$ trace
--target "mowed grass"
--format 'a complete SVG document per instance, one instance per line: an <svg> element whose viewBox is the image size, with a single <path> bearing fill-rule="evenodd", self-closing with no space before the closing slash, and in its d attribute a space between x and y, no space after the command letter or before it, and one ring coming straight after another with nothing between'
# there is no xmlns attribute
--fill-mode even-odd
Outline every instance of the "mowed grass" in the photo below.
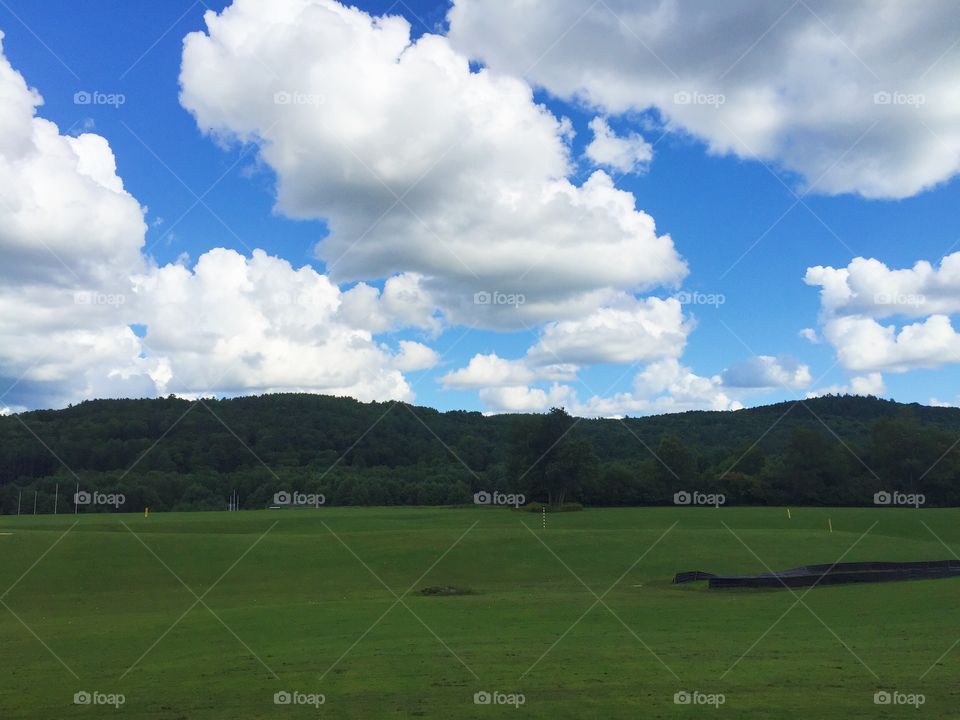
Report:
<svg viewBox="0 0 960 720"><path fill-rule="evenodd" d="M960 549L960 510L794 509L790 520L780 508L667 508L595 509L546 517L502 509L330 508L309 511L0 517L0 549L0 719L111 718L255 719L264 718L486 718L495 716L549 718L671 718L678 717L877 718L918 716L915 707L874 705L877 690L925 694L924 717L955 717L960 703L960 645L949 652L960 637L960 579L772 591L709 591L703 583L674 587L671 576L681 570L746 573L833 561L947 559ZM673 694L682 690L725 694L721 708L675 705ZM323 693L326 703L316 708L274 705L274 692ZM122 708L73 705L76 691L124 694ZM479 690L524 694L521 708L474 705ZM420 588L452 585L472 594L423 596Z"/></svg>

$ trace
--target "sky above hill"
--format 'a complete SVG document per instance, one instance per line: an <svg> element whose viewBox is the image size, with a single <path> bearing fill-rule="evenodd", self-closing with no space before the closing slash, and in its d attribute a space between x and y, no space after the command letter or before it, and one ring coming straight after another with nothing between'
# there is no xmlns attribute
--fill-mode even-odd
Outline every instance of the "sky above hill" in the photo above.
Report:
<svg viewBox="0 0 960 720"><path fill-rule="evenodd" d="M0 412L65 405L94 397L216 396L302 391L492 412L539 411L560 404L575 414L609 416L740 407L843 391L940 405L960 403L960 335L952 323L960 308L960 16L954 2L731 0L530 0L526 2L360 2L355 8L328 0L227 0L106 3L95 0L1 0L0 22Z"/></svg>

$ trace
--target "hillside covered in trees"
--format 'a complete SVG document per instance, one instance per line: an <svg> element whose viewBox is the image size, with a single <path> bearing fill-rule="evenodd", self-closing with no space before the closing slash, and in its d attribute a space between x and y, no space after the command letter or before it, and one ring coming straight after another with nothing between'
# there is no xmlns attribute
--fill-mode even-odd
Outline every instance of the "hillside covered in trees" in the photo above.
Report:
<svg viewBox="0 0 960 720"><path fill-rule="evenodd" d="M879 490L924 494L926 505L960 505L960 409L906 405L874 398L834 396L729 412L696 412L626 419L576 419L559 410L543 415L484 415L474 412L441 412L400 403L361 403L351 399L305 394L286 394L193 402L180 399L90 401L60 411L36 411L0 418L0 513L16 513L19 498L24 512L53 512L56 484L60 484L58 511L72 512L74 489L123 494L126 510L224 509L235 490L242 508L266 508L280 490L322 494L329 505L449 505L472 502L472 494L482 490L524 494L528 500L606 505L671 504L677 491L722 493L730 504L869 505Z"/></svg>

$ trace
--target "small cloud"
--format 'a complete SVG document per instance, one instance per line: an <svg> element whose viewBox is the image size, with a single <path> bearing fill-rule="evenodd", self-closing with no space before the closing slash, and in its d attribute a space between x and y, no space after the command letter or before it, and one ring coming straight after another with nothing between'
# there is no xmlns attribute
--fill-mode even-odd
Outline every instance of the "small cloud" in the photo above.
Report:
<svg viewBox="0 0 960 720"><path fill-rule="evenodd" d="M589 127L593 132L594 138L585 150L586 157L592 161L594 165L610 168L625 174L645 174L653 157L653 147L640 135L635 132L623 137L616 135L604 118L596 117L589 123Z"/></svg>
<svg viewBox="0 0 960 720"><path fill-rule="evenodd" d="M803 328L799 333L800 336L812 344L818 344L822 341L816 330L812 328Z"/></svg>
<svg viewBox="0 0 960 720"><path fill-rule="evenodd" d="M808 366L789 356L756 356L735 364L723 372L723 383L725 387L742 388L785 388L794 389L806 387L811 384L812 378Z"/></svg>
<svg viewBox="0 0 960 720"><path fill-rule="evenodd" d="M394 366L399 370L407 372L430 369L438 363L439 357L433 349L416 341L400 340L399 345L399 350L394 357Z"/></svg>

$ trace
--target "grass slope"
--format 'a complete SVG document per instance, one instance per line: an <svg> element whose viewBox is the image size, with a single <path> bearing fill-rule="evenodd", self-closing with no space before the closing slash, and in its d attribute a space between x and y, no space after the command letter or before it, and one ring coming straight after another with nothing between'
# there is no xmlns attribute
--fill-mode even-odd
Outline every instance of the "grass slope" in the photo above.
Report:
<svg viewBox="0 0 960 720"><path fill-rule="evenodd" d="M235 513L0 517L0 551L0 593L9 610L0 605L0 644L5 668L0 690L0 715L4 720L115 717L189 720L284 718L484 718L499 715L540 718L666 718L703 716L714 709L674 705L678 690L725 694L720 712L733 717L876 718L913 716L914 707L875 706L872 695L879 689L925 694L925 716L952 717L959 700L960 649L940 658L960 636L957 603L960 579L821 588L805 591L707 591L704 585L672 586L675 571L754 572L831 561L945 559L952 555L934 534L960 549L960 510L794 509L790 520L779 508L627 508L549 515L545 531L539 516L496 509L328 508L315 511L264 511ZM321 709L273 705L274 692L284 690L325 694ZM73 694L83 690L125 694L121 709L73 705ZM474 705L478 690L524 693L521 709ZM473 591L461 596L423 596L418 591L426 586L450 586Z"/></svg>

